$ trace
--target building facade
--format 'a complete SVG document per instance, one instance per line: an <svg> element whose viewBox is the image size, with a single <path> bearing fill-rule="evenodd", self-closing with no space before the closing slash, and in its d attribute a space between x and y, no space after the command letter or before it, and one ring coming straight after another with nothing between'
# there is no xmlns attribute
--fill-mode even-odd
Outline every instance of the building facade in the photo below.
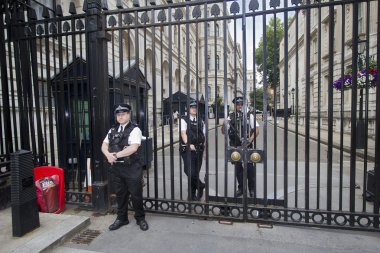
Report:
<svg viewBox="0 0 380 253"><path fill-rule="evenodd" d="M352 22L354 18L353 5L337 5L333 7L334 28L333 49L329 51L329 44L330 40L329 31L330 12L328 7L310 9L310 44L307 44L307 11L296 12L289 22L287 37L288 44L286 52L284 37L280 44L280 61L279 65L280 77L280 83L277 92L277 108L285 108L285 99L292 115L297 114L299 124L304 125L307 105L310 109L310 123L311 127L317 127L319 119L321 128L327 129L328 111L329 105L328 101L329 89L333 89L333 119L334 131L340 131L342 123L345 132L350 132L351 122L352 89L339 90L334 87L333 83L349 73L352 77L353 57L353 37L354 25L358 27L357 39L358 47L358 72L366 68L366 63L371 64L376 59L377 35L377 17L378 1L371 1L367 3L358 3L358 23ZM366 88L361 88L362 96L358 87L357 115L360 119L360 110L364 114L368 113L368 131L369 137L374 137L375 131L375 96L376 88L370 87ZM307 85L310 89L309 103L306 102ZM310 73L310 82L306 83L306 75ZM310 68L306 63L310 58ZM286 84L288 88L286 93L284 88ZM332 58L333 66L329 63ZM288 59L285 63L285 54ZM285 76L288 80L285 85ZM330 73L334 73L332 79ZM372 81L368 81L369 87ZM306 49L310 50L309 54Z"/></svg>

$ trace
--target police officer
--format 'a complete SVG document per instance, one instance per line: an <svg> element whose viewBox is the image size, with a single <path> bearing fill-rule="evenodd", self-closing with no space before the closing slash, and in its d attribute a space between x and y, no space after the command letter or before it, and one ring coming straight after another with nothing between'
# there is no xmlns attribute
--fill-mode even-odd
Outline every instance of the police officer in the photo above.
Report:
<svg viewBox="0 0 380 253"><path fill-rule="evenodd" d="M110 129L102 144L101 150L111 165L111 172L114 176L113 184L116 192L117 208L117 217L113 224L109 225L109 230L115 230L129 223L128 216L128 207L129 195L131 195L132 204L135 210L135 217L137 225L144 231L148 230L148 224L145 219L145 212L143 207L142 184L142 158L138 151L142 138L142 132L136 124L131 122L131 107L127 104L119 104L115 106L114 111L117 123L116 127Z"/></svg>
<svg viewBox="0 0 380 253"><path fill-rule="evenodd" d="M184 164L184 171L187 176L190 177L190 186L191 196L187 199L194 201L200 200L202 198L205 185L199 178L199 174L202 164L202 159L204 155L205 147L205 126L203 120L198 117L197 107L197 101L193 100L189 104L189 115L181 118L180 128L181 132L181 143L180 148L181 156L183 160ZM189 147L190 157L188 155L188 149Z"/></svg>
<svg viewBox="0 0 380 253"><path fill-rule="evenodd" d="M259 135L259 125L257 121L255 125L254 114L247 112L247 124L246 128L247 132L247 142L243 143L244 132L243 111L243 97L235 97L232 102L235 104L235 111L230 113L227 119L227 129L229 138L229 142L230 146L237 147L243 146L245 147L252 148L252 143L255 138ZM243 162L235 162L235 173L238 183L238 188L235 194L236 197L239 197L243 195ZM255 181L254 165L251 163L247 163L247 172L248 186L250 197L254 197ZM222 134L225 134L224 127L224 123L222 126Z"/></svg>

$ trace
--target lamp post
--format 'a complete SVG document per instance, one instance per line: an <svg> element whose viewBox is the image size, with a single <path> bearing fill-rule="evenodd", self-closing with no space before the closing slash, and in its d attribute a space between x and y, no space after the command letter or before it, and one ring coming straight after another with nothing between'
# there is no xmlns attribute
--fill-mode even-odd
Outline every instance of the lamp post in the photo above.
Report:
<svg viewBox="0 0 380 253"><path fill-rule="evenodd" d="M272 115L273 106L274 96L274 90L273 88L269 88L270 101L269 104L269 111L271 117Z"/></svg>
<svg viewBox="0 0 380 253"><path fill-rule="evenodd" d="M291 114L295 115L294 114L294 97L295 89L294 86L291 90L292 98L292 107Z"/></svg>
<svg viewBox="0 0 380 253"><path fill-rule="evenodd" d="M359 149L364 149L365 147L365 121L363 117L363 88L364 87L360 86L359 91L359 117L357 121L357 127L356 144L356 148ZM365 66L366 68L365 59L365 54L364 56L365 51L365 47L363 47L363 51L358 54L358 63L359 71L361 71ZM365 40L359 40L358 43L364 43L367 41Z"/></svg>

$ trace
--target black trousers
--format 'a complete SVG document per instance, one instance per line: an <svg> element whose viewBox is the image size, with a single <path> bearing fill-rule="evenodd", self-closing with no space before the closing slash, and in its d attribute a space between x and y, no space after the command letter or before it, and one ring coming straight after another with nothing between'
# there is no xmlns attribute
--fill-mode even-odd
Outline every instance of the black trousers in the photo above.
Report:
<svg viewBox="0 0 380 253"><path fill-rule="evenodd" d="M133 207L135 212L134 218L138 221L145 219L145 213L143 205L143 200L142 191L143 187L142 180L142 173L137 177L132 178L126 176L124 172L128 169L126 166L115 165L112 172L114 176L113 182L116 195L117 207L117 219L124 221L128 220L128 209L129 195L131 198Z"/></svg>
<svg viewBox="0 0 380 253"><path fill-rule="evenodd" d="M250 191L254 191L255 187L255 168L253 164L252 163L248 163L247 166L247 171L248 189ZM243 175L244 173L243 168L243 164L240 162L236 163L235 164L235 172L238 183L238 189L242 191L243 191Z"/></svg>
<svg viewBox="0 0 380 253"><path fill-rule="evenodd" d="M185 152L181 152L181 156L183 160L184 164L184 171L187 176L190 177L191 191L191 197L194 198L196 193L196 190L201 186L205 184L199 179L199 173L201 169L203 160L203 152L199 152L191 151L190 154L190 161L188 161L188 155L186 151Z"/></svg>

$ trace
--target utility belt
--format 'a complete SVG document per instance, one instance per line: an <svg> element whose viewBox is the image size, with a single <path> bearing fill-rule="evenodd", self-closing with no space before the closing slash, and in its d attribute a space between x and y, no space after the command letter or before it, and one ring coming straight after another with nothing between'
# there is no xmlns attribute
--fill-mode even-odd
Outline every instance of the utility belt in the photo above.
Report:
<svg viewBox="0 0 380 253"><path fill-rule="evenodd" d="M129 158L131 157L122 157L124 158L119 158L114 162L115 164L124 165L131 165L132 163L131 159Z"/></svg>
<svg viewBox="0 0 380 253"><path fill-rule="evenodd" d="M121 164L130 165L134 163L136 159L134 159L135 157L133 156L137 155L136 153L134 154L132 154L132 156L125 157L119 158L113 163L117 164ZM118 145L112 144L109 147L109 152L112 153L116 153L121 151L125 148L128 146L126 146L122 147L122 145Z"/></svg>
<svg viewBox="0 0 380 253"><path fill-rule="evenodd" d="M199 153L204 151L204 144L191 144L195 146L195 151L193 150L190 151L192 152L197 152ZM187 151L187 144L181 144L180 147L180 152L182 153Z"/></svg>

